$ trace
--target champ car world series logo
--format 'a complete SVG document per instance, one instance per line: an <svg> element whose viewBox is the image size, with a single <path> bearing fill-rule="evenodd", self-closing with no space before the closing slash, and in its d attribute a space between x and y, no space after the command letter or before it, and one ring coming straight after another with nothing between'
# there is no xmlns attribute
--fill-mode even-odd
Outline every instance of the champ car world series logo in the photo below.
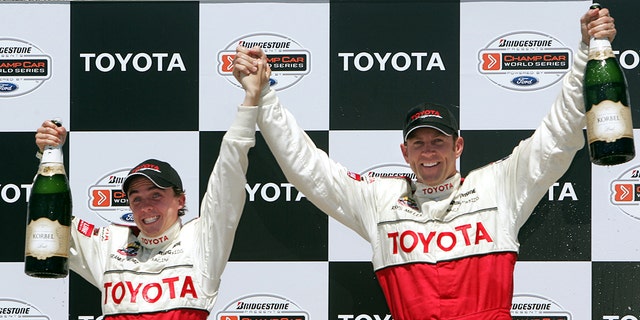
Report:
<svg viewBox="0 0 640 320"><path fill-rule="evenodd" d="M500 86L509 89L519 91L531 91L543 89L559 81L569 69L572 64L572 51L558 40L549 35L536 32L515 32L500 36L489 43L484 49L480 50L478 55L479 63L479 72L487 77L491 81Z"/></svg>
<svg viewBox="0 0 640 320"><path fill-rule="evenodd" d="M616 206L626 214L636 219L640 219L640 167L633 167L621 174L617 179L612 181L610 186L611 196L610 200L612 204Z"/></svg>
<svg viewBox="0 0 640 320"><path fill-rule="evenodd" d="M100 178L95 184L89 187L88 194L88 208L107 222L122 225L127 225L131 226L135 225L132 214L129 208L127 195L121 189L122 184L131 168L118 170L108 173Z"/></svg>
<svg viewBox="0 0 640 320"><path fill-rule="evenodd" d="M310 72L310 52L302 47L299 43L292 39L282 35L271 33L261 33L257 34L247 35L234 40L223 50L218 53L218 73L226 78L229 82L238 87L241 88L240 84L234 79L232 72L236 46L241 45L250 48L256 46L260 46L267 55L268 62L271 69L271 87L277 91L285 89L294 85Z"/></svg>
<svg viewBox="0 0 640 320"><path fill-rule="evenodd" d="M5 97L14 97L26 94L35 90L51 77L51 58L36 46L23 40L10 38L0 38L0 98Z"/></svg>

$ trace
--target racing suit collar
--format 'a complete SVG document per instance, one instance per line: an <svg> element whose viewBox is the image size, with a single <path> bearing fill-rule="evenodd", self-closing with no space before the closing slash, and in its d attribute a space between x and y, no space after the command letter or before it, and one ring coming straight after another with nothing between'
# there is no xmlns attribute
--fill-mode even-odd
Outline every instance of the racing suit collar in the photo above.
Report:
<svg viewBox="0 0 640 320"><path fill-rule="evenodd" d="M148 237L141 232L137 237L140 244L144 247L150 249L158 248L169 244L173 242L179 236L182 224L180 219L179 219L162 234L158 236L154 237Z"/></svg>
<svg viewBox="0 0 640 320"><path fill-rule="evenodd" d="M457 173L440 184L438 185L432 186L417 182L415 184L415 188L414 193L415 197L423 201L432 200L436 200L436 201L444 199L450 196L454 190L457 190L461 184L461 176L459 172Z"/></svg>

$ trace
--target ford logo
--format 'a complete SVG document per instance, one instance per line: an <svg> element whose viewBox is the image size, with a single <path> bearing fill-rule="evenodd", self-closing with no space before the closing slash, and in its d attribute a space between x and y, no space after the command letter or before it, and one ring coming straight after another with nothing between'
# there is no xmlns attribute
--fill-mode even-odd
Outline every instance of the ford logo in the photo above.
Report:
<svg viewBox="0 0 640 320"><path fill-rule="evenodd" d="M0 82L0 92L10 92L15 90L19 87L16 84L7 82Z"/></svg>
<svg viewBox="0 0 640 320"><path fill-rule="evenodd" d="M132 212L128 212L121 216L120 220L127 222L132 222L134 221L133 217L133 213Z"/></svg>
<svg viewBox="0 0 640 320"><path fill-rule="evenodd" d="M535 85L537 82L538 84L538 79L534 77L526 76L521 76L514 78L511 82L516 85L521 86L528 86Z"/></svg>

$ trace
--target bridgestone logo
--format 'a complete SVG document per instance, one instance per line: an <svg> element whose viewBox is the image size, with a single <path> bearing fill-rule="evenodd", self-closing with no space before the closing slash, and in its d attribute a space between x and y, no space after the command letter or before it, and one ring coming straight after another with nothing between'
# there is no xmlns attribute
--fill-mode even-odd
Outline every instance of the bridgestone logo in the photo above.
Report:
<svg viewBox="0 0 640 320"><path fill-rule="evenodd" d="M240 310L288 310L289 308L289 303L252 303L238 302L237 308L235 309Z"/></svg>

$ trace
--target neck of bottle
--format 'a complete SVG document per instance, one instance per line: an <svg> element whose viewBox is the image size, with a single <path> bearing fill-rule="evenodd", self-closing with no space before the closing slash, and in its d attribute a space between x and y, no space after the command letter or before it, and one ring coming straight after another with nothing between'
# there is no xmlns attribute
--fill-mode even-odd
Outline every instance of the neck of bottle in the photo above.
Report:
<svg viewBox="0 0 640 320"><path fill-rule="evenodd" d="M606 38L596 38L592 37L590 40L590 44L589 46L590 50L593 49L600 49L611 48L611 42Z"/></svg>
<svg viewBox="0 0 640 320"><path fill-rule="evenodd" d="M589 45L589 55L588 59L591 60L606 60L604 59L615 57L612 47L611 42L606 38L597 38L591 37Z"/></svg>
<svg viewBox="0 0 640 320"><path fill-rule="evenodd" d="M46 146L44 149L41 161L42 164L47 163L58 163L62 164L64 160L63 157L63 153L61 147L61 146L54 147L52 146Z"/></svg>

